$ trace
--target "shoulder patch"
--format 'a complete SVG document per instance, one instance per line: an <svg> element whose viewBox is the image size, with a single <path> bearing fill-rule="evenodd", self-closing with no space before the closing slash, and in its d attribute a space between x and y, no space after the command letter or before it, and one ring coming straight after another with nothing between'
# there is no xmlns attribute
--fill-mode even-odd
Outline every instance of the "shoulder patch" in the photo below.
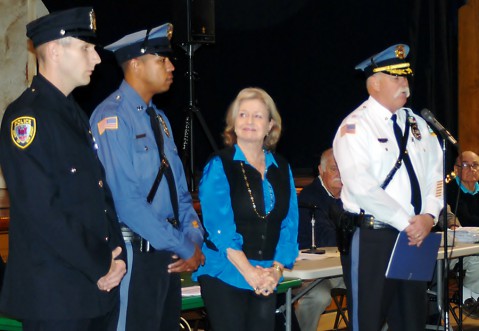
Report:
<svg viewBox="0 0 479 331"><path fill-rule="evenodd" d="M24 149L28 147L33 141L35 137L36 131L36 119L32 117L27 116L23 116L15 119L11 122L11 137L14 144L19 148Z"/></svg>
<svg viewBox="0 0 479 331"><path fill-rule="evenodd" d="M355 134L356 132L356 127L355 123L352 123L348 124L344 124L340 129L340 135L341 137L347 134Z"/></svg>
<svg viewBox="0 0 479 331"><path fill-rule="evenodd" d="M101 135L106 131L104 130L117 130L118 128L118 118L117 116L113 116L111 117L107 117L98 122L97 125L100 136Z"/></svg>

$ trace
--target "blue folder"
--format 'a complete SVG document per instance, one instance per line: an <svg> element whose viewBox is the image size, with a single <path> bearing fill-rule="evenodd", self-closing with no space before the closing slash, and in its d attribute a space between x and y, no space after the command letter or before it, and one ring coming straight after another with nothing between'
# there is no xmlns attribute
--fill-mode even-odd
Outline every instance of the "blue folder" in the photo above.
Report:
<svg viewBox="0 0 479 331"><path fill-rule="evenodd" d="M441 240L441 233L430 233L423 241L420 247L407 245L409 241L406 233L402 230L399 234L392 252L386 273L386 278L407 280L426 281L430 281L432 278L436 262L438 252Z"/></svg>

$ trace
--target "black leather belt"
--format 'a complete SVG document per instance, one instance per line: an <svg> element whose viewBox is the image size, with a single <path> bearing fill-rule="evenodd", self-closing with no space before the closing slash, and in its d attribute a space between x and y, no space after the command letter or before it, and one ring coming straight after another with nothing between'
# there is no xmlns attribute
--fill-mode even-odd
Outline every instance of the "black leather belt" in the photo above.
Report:
<svg viewBox="0 0 479 331"><path fill-rule="evenodd" d="M374 216L372 215L366 214L362 212L358 214L347 212L348 216L352 218L354 224L358 227L364 229L376 230L381 229L395 229L394 227L386 223L376 220Z"/></svg>

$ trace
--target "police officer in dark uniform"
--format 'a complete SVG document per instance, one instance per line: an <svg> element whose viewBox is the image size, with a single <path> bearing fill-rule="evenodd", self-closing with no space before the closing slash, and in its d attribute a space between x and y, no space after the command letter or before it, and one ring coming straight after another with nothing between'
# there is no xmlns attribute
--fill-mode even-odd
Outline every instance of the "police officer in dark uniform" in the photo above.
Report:
<svg viewBox="0 0 479 331"><path fill-rule="evenodd" d="M38 60L39 72L28 89L8 107L3 118L0 134L0 161L9 192L11 204L10 208L9 257L0 303L0 311L22 320L24 330L114 330L119 300L117 287L126 271L126 261L124 244L109 190L105 182L103 169L97 157L87 118L71 94L75 87L88 84L94 68L100 61L91 39L95 37L95 18L92 8L75 8L41 17L27 25L27 35L33 43Z"/></svg>

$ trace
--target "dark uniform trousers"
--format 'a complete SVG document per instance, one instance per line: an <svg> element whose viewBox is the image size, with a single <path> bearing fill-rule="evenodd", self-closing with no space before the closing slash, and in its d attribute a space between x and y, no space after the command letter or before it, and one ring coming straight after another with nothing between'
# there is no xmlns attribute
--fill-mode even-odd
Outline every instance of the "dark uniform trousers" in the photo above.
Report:
<svg viewBox="0 0 479 331"><path fill-rule="evenodd" d="M374 230L361 228L355 231L360 231L359 237L356 232L353 241L359 239L359 253L351 251L349 256L341 256L345 280L348 290L348 307L350 319L350 325L355 325L353 312L356 304L358 311L358 322L359 330L353 331L379 331L386 322L390 331L423 331L425 327L427 310L427 282L387 279L385 275L392 250L399 232L394 229L378 229ZM355 300L352 296L352 282L356 282L351 277L351 263L357 263L359 269L357 282L359 297ZM355 255L359 257L359 261L354 261Z"/></svg>
<svg viewBox="0 0 479 331"><path fill-rule="evenodd" d="M133 253L131 276L128 292L128 301L126 321L126 331L144 331L148 330L167 331L178 331L181 311L181 279L179 273L168 273L168 265L172 263L172 253L165 251L139 252L139 243L132 243Z"/></svg>

